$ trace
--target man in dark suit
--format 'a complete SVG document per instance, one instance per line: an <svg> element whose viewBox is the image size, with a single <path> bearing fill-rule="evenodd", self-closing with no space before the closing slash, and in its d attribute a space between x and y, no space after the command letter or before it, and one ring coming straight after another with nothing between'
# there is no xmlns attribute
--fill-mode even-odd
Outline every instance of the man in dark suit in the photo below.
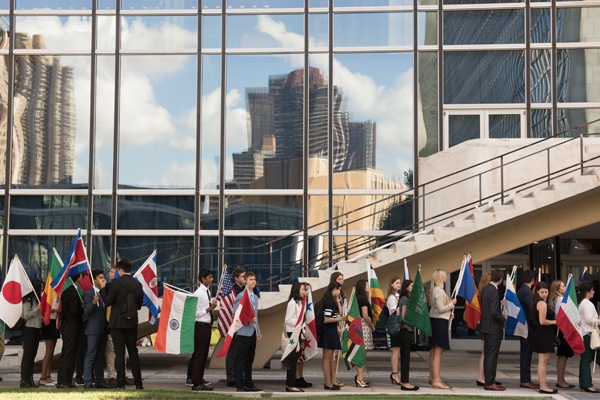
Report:
<svg viewBox="0 0 600 400"><path fill-rule="evenodd" d="M108 387L104 379L104 357L107 339L107 325L105 315L106 309L104 300L100 294L100 290L105 287L106 281L102 270L93 270L92 274L94 286L85 293L83 303L84 315L88 318L84 331L87 343L84 364L84 388L92 388L92 370L94 375L96 388L106 388Z"/></svg>
<svg viewBox="0 0 600 400"><path fill-rule="evenodd" d="M73 388L77 386L73 382L73 376L78 350L79 338L82 332L82 319L83 313L82 300L75 286L81 275L76 275L71 277L73 284L62 292L61 297L60 329L63 343L61 355L59 362L56 388Z"/></svg>
<svg viewBox="0 0 600 400"><path fill-rule="evenodd" d="M488 390L501 391L506 390L506 388L496 383L496 374L499 352L506 320L501 311L501 303L498 288L502 281L503 275L501 271L497 270L493 270L491 274L491 281L483 289L481 295L481 317L480 322L481 328L481 332L484 342L484 368L485 384L484 389Z"/></svg>
<svg viewBox="0 0 600 400"><path fill-rule="evenodd" d="M116 388L125 388L125 346L129 355L135 385L137 389L143 389L141 371L138 351L136 346L138 323L137 313L133 318L129 319L125 318L123 311L123 306L127 304L127 297L130 292L134 295L137 310L140 309L143 303L143 292L142 285L134 278L131 275L132 263L127 259L120 259L116 265L120 278L111 283L111 287L106 299L106 306L112 306L112 309L109 321L109 326L114 346L116 362L117 377Z"/></svg>
<svg viewBox="0 0 600 400"><path fill-rule="evenodd" d="M530 318L530 312L532 297L532 287L534 283L535 273L531 270L525 270L522 276L523 282L517 292L517 296L526 316L528 328L528 334L527 338L520 337L520 387L534 389L539 389L539 384L536 384L531 381L531 371L533 335L532 322Z"/></svg>

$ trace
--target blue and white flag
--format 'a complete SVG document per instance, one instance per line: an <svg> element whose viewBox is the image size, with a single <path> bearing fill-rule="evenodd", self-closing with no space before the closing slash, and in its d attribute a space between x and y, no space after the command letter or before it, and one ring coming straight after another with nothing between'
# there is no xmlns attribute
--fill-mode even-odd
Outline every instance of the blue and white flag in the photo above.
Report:
<svg viewBox="0 0 600 400"><path fill-rule="evenodd" d="M589 276L588 272L588 268L589 267L585 266L582 273L581 282L582 283L587 281Z"/></svg>
<svg viewBox="0 0 600 400"><path fill-rule="evenodd" d="M527 338L528 332L527 322L525 313L517 296L510 274L507 274L505 297L505 302L504 307L507 314L506 330L506 334Z"/></svg>
<svg viewBox="0 0 600 400"><path fill-rule="evenodd" d="M409 280L410 278L410 276L406 259L404 259L404 275L403 280Z"/></svg>

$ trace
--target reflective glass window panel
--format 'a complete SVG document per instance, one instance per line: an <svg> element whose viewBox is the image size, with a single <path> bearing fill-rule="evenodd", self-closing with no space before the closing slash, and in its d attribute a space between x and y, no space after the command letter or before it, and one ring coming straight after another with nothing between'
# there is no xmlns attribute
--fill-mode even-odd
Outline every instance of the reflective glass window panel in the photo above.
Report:
<svg viewBox="0 0 600 400"><path fill-rule="evenodd" d="M475 44L505 44L522 43L524 40L524 10L468 10L466 11L448 11L444 12L444 45Z"/></svg>
<svg viewBox="0 0 600 400"><path fill-rule="evenodd" d="M0 185L4 185L6 180L5 169L8 161L7 158L7 144L8 130L7 117L9 114L8 100L9 102L8 89L8 85L4 84L0 89L0 114L2 117L0 125L0 136L3 140L0 140ZM3 78L3 82L8 82L9 71L7 63L0 63L0 74ZM17 140L17 144L21 143L18 136L12 140ZM13 135L17 134L19 133L13 129ZM13 158L18 156L18 152L17 154L11 155ZM19 75L19 73L15 70L15 74ZM17 148L15 145L13 142L13 147ZM5 35L8 33L4 32L2 33ZM18 120L18 119L15 115L15 119Z"/></svg>
<svg viewBox="0 0 600 400"><path fill-rule="evenodd" d="M521 125L520 121L521 115L517 114L490 114L488 122L489 138L521 138Z"/></svg>
<svg viewBox="0 0 600 400"><path fill-rule="evenodd" d="M309 14L309 50L320 49L328 49L328 42L329 34L328 29L329 23L329 19L327 14Z"/></svg>
<svg viewBox="0 0 600 400"><path fill-rule="evenodd" d="M16 34L16 38L15 49L46 49L54 51L61 50L91 51L91 18L88 16L18 16L15 18Z"/></svg>
<svg viewBox="0 0 600 400"><path fill-rule="evenodd" d="M371 7L380 6L407 6L412 5L412 0L369 0L367 3L363 0L334 0L334 7L358 7L373 6Z"/></svg>
<svg viewBox="0 0 600 400"><path fill-rule="evenodd" d="M0 10L4 10L6 11L10 9L10 0L0 0Z"/></svg>
<svg viewBox="0 0 600 400"><path fill-rule="evenodd" d="M124 10L176 10L197 9L199 1L197 0L178 0L174 1L154 0L146 0L142 1L138 0L121 0L121 8Z"/></svg>
<svg viewBox="0 0 600 400"><path fill-rule="evenodd" d="M194 196L119 196L117 208L117 229L130 230L167 230L190 229L194 228Z"/></svg>
<svg viewBox="0 0 600 400"><path fill-rule="evenodd" d="M600 24L600 7L586 7L582 8L557 8L557 42L600 42L600 32L594 28Z"/></svg>
<svg viewBox="0 0 600 400"><path fill-rule="evenodd" d="M309 7L312 8L317 8L328 7L329 4L329 0L309 0Z"/></svg>
<svg viewBox="0 0 600 400"><path fill-rule="evenodd" d="M297 230L302 229L302 196L247 196L227 195L225 202L226 206L225 211L225 229L232 230Z"/></svg>
<svg viewBox="0 0 600 400"><path fill-rule="evenodd" d="M418 96L418 104L417 108L418 118L418 136L419 156L424 157L438 152L439 133L438 108L439 104L438 83L438 56L436 52L418 52L418 61L419 75L417 84Z"/></svg>
<svg viewBox="0 0 600 400"><path fill-rule="evenodd" d="M93 4L89 1L73 0L16 0L16 10L42 10L46 9L55 10L91 10Z"/></svg>
<svg viewBox="0 0 600 400"><path fill-rule="evenodd" d="M559 103L564 102L596 102L600 101L600 83L597 78L600 76L600 65L597 60L600 60L600 49L557 49L557 100Z"/></svg>
<svg viewBox="0 0 600 400"><path fill-rule="evenodd" d="M196 165L196 107L197 69L195 56L163 56L126 56L122 58L121 83L119 186L124 187L130 186L145 187L182 188L195 187Z"/></svg>
<svg viewBox="0 0 600 400"><path fill-rule="evenodd" d="M206 189L218 189L220 185L220 155L221 131L221 55L204 55L202 58L202 88L201 111L201 151L200 174L201 183L199 188ZM244 118L243 101L240 97L243 96L244 88L236 90L232 93L230 98L233 103L236 117L232 118L232 123L235 123L244 128L246 125L239 118Z"/></svg>
<svg viewBox="0 0 600 400"><path fill-rule="evenodd" d="M89 57L66 56L15 56L15 96L18 100L13 103L15 123L13 134L14 148L22 149L13 159L14 168L11 182L14 186L23 187L57 185L88 184L89 134L90 61Z"/></svg>
<svg viewBox="0 0 600 400"><path fill-rule="evenodd" d="M160 249L157 253L157 281L188 288L193 284L197 284L197 278L192 277L193 270L192 266L193 260L193 236L121 236L117 238L117 259L122 258L127 258L131 260L133 264L133 270L137 270L155 249ZM160 297L162 288L159 288L159 295Z"/></svg>
<svg viewBox="0 0 600 400"><path fill-rule="evenodd" d="M301 188L302 177L303 137L303 81L302 56L279 57L275 56L228 56L227 61L227 94L226 151L227 155L226 180L228 188L249 189L276 189Z"/></svg>
<svg viewBox="0 0 600 400"><path fill-rule="evenodd" d="M308 189L328 189L329 185L328 179L329 175L328 150L328 119L329 106L328 102L329 68L328 56L324 54L312 54L309 59L310 65L309 84L310 88L309 105L309 115L308 142L309 150L308 169L307 173L308 177Z"/></svg>
<svg viewBox="0 0 600 400"><path fill-rule="evenodd" d="M551 39L551 18L550 9L533 9L533 7L530 11L530 37L531 43L549 43Z"/></svg>
<svg viewBox="0 0 600 400"><path fill-rule="evenodd" d="M336 14L334 18L334 47L340 47L381 46L408 46L413 44L413 20L412 13L357 13L353 14Z"/></svg>
<svg viewBox="0 0 600 400"><path fill-rule="evenodd" d="M552 111L549 109L531 109L531 137L536 138L543 138L548 137L552 135Z"/></svg>
<svg viewBox="0 0 600 400"><path fill-rule="evenodd" d="M587 126L579 127L600 119L600 109L559 109L557 110L558 118L558 131L559 133L569 137L579 136L581 134L585 135L589 134L593 134L597 137L600 130L598 127L598 121Z"/></svg>
<svg viewBox="0 0 600 400"><path fill-rule="evenodd" d="M104 51L114 51L116 47L116 16L106 16L98 15L97 18L97 27L96 46L97 50Z"/></svg>
<svg viewBox="0 0 600 400"><path fill-rule="evenodd" d="M531 50L531 64L530 68L531 90L531 103L551 103L552 99L552 91L551 93L552 83L551 56L551 49L545 49L543 50Z"/></svg>
<svg viewBox="0 0 600 400"><path fill-rule="evenodd" d="M101 189L112 188L113 174L114 121L115 87L115 56L98 56L97 61L96 92L95 139L94 175L94 187Z"/></svg>
<svg viewBox="0 0 600 400"><path fill-rule="evenodd" d="M467 0L469 1L461 0L443 0L443 4L456 4L460 5L467 4L482 4L503 3L521 3L524 1L522 0ZM543 0L546 1L548 0Z"/></svg>
<svg viewBox="0 0 600 400"><path fill-rule="evenodd" d="M228 8L238 9L239 8L254 9L293 8L297 8L304 9L304 0L254 0L250 2L247 0L228 0L227 3Z"/></svg>
<svg viewBox="0 0 600 400"><path fill-rule="evenodd" d="M419 5L436 5L438 4L437 0L418 0L417 3Z"/></svg>
<svg viewBox="0 0 600 400"><path fill-rule="evenodd" d="M115 10L115 0L97 0L97 6L98 10Z"/></svg>
<svg viewBox="0 0 600 400"><path fill-rule="evenodd" d="M203 231L211 230L215 230L215 231L219 229L219 204L221 203L218 195L202 195L200 199L200 211L199 215L200 221L200 229Z"/></svg>
<svg viewBox="0 0 600 400"><path fill-rule="evenodd" d="M112 200L111 196L93 196L93 208L92 225L92 229L107 230L111 229L112 225Z"/></svg>
<svg viewBox="0 0 600 400"><path fill-rule="evenodd" d="M219 267L218 247L219 247L217 236L200 236L199 241L200 243L198 251L199 255L199 264L204 268L208 269L217 273L220 279L222 271L222 267ZM231 266L228 259L228 254L226 251L225 256L225 263L229 266ZM217 282L216 277L214 282Z"/></svg>
<svg viewBox="0 0 600 400"><path fill-rule="evenodd" d="M4 196L0 196L0 229L3 229L5 224L4 221L4 216L5 200Z"/></svg>
<svg viewBox="0 0 600 400"><path fill-rule="evenodd" d="M93 269L100 269L105 270L103 271L109 271L111 264L111 237L107 235L108 236L97 236L93 235L91 239L91 244L90 249L88 252L88 259L91 263ZM109 282L108 272L106 272L105 277Z"/></svg>
<svg viewBox="0 0 600 400"><path fill-rule="evenodd" d="M49 262L52 256L53 248L55 248L59 256L64 260L66 259L74 242L76 232L72 235L64 236L37 236L33 235L19 236L10 236L8 239L8 248L9 260L13 259L17 254L30 280L38 279L44 282L46 281ZM84 243L87 247L87 237L82 233Z"/></svg>
<svg viewBox="0 0 600 400"><path fill-rule="evenodd" d="M208 10L221 9L222 1L223 0L203 0L202 3L202 8L206 10Z"/></svg>
<svg viewBox="0 0 600 400"><path fill-rule="evenodd" d="M304 15L300 14L295 15L230 15L227 19L227 48L269 48L304 49Z"/></svg>
<svg viewBox="0 0 600 400"><path fill-rule="evenodd" d="M204 15L206 16L202 16L202 49L221 49L222 29L222 20L221 16L208 16Z"/></svg>
<svg viewBox="0 0 600 400"><path fill-rule="evenodd" d="M394 188L397 183L394 178L413 168L413 155L414 137L413 128L413 53L365 53L361 54L336 54L333 74L334 82L333 105L333 148L331 152L333 158L334 188L343 189L369 189L379 187Z"/></svg>
<svg viewBox="0 0 600 400"><path fill-rule="evenodd" d="M356 231L407 230L411 230L413 221L411 201L404 195L398 196L391 196L387 194L373 194L369 195L333 195L333 216L334 230L343 231L349 230ZM397 177L401 184L406 190L411 185L412 175L408 173L401 177ZM354 243L351 247L355 247L359 243Z"/></svg>
<svg viewBox="0 0 600 400"><path fill-rule="evenodd" d="M457 145L468 140L480 138L480 115L450 115L448 127L449 143L450 147Z"/></svg>
<svg viewBox="0 0 600 400"><path fill-rule="evenodd" d="M329 197L325 195L308 195L308 212L307 227L311 235L317 231L329 229Z"/></svg>
<svg viewBox="0 0 600 400"><path fill-rule="evenodd" d="M87 226L87 196L69 195L46 195L42 196L11 196L10 219L10 229L73 229L80 228L85 229Z"/></svg>
<svg viewBox="0 0 600 400"><path fill-rule="evenodd" d="M198 19L194 16L133 16L122 18L121 33L121 48L125 50L162 50L193 49L197 49L198 29Z"/></svg>
<svg viewBox="0 0 600 400"><path fill-rule="evenodd" d="M464 52L444 52L444 66L445 104L509 103L524 103L524 51L482 51Z"/></svg>
<svg viewBox="0 0 600 400"><path fill-rule="evenodd" d="M437 12L419 12L418 15L417 29L418 33L418 45L436 45L438 38L438 29Z"/></svg>

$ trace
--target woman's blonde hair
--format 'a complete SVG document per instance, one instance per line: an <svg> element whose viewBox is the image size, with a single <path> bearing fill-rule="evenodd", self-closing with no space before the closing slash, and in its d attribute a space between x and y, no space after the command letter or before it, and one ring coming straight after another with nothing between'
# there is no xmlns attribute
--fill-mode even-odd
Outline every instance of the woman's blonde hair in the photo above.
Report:
<svg viewBox="0 0 600 400"><path fill-rule="evenodd" d="M490 282L491 278L491 273L486 273L481 276L478 287L478 290L481 294L481 292L486 285Z"/></svg>
<svg viewBox="0 0 600 400"><path fill-rule="evenodd" d="M559 296L558 290L563 282L560 280L554 280L551 284L547 301L549 306L554 310L556 309L556 302Z"/></svg>
<svg viewBox="0 0 600 400"><path fill-rule="evenodd" d="M430 299L434 297L432 295L435 287L439 287L443 289L444 289L444 279L445 279L447 275L445 271L441 269L437 269L433 272L432 277L432 283L429 291L430 295Z"/></svg>

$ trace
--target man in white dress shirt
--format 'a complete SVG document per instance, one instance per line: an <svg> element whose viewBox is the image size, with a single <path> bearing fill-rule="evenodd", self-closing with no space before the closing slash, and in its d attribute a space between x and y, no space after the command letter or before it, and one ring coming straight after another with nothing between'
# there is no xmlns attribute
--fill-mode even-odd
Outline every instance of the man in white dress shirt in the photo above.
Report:
<svg viewBox="0 0 600 400"><path fill-rule="evenodd" d="M198 299L195 322L193 362L192 379L193 386L191 390L198 391L212 391L213 387L203 383L204 373L208 356L210 343L212 323L212 311L217 307L217 301L211 298L210 287L213 282L213 274L211 270L204 269L199 272L199 280L201 284L194 294Z"/></svg>

